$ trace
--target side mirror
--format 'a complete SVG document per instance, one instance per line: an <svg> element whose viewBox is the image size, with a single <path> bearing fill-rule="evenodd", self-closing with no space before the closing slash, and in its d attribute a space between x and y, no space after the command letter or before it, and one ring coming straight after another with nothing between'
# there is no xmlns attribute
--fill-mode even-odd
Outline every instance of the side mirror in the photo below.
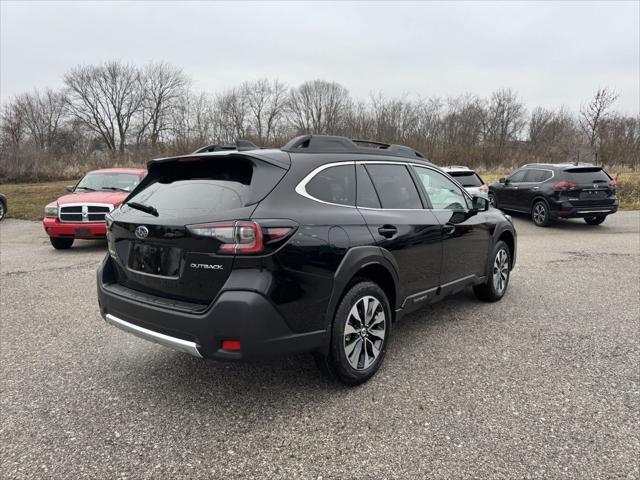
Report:
<svg viewBox="0 0 640 480"><path fill-rule="evenodd" d="M489 208L489 202L487 198L481 196L475 195L472 198L472 207L474 211L481 212L487 211Z"/></svg>
<svg viewBox="0 0 640 480"><path fill-rule="evenodd" d="M66 185L65 190L69 192L74 192L75 188L72 184L71 186L67 186Z"/></svg>
<svg viewBox="0 0 640 480"><path fill-rule="evenodd" d="M506 184L507 183L507 179L504 177L498 179L499 183L504 184Z"/></svg>

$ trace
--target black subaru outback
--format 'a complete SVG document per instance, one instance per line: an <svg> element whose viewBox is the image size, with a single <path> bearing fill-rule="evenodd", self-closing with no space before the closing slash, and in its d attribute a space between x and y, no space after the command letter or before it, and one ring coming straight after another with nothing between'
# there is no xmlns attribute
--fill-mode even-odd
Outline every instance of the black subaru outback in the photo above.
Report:
<svg viewBox="0 0 640 480"><path fill-rule="evenodd" d="M304 351L314 352L320 366L346 384L358 384L370 378L381 365L394 323L405 314L470 286L481 300L497 301L505 294L516 255L516 232L509 218L483 198L470 196L457 182L408 147L334 137L309 135L295 138L280 149L264 150L241 142L236 149L208 147L206 153L149 161L149 173L120 207L107 216L109 252L98 272L98 296L101 312L107 322L138 336L200 357L239 360Z"/></svg>
<svg viewBox="0 0 640 480"><path fill-rule="evenodd" d="M507 178L503 178L489 186L489 198L492 206L505 210L522 212L530 215L535 225L545 227L555 219L582 218L588 225L598 225L604 222L607 216L617 211L619 203L616 193L616 182L600 167L589 164L529 164L520 168Z"/></svg>

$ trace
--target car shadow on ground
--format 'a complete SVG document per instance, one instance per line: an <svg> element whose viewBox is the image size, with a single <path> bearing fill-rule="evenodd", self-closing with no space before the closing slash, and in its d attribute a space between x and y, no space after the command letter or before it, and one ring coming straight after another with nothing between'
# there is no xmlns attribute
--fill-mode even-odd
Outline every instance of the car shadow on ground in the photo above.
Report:
<svg viewBox="0 0 640 480"><path fill-rule="evenodd" d="M578 231L595 231L607 227L606 221L600 225L588 225L582 218L566 219L553 220L547 227L537 227L531 219L530 215L522 213L505 211L506 214L519 221L525 222L533 229L564 230L569 231L573 230Z"/></svg>
<svg viewBox="0 0 640 480"><path fill-rule="evenodd" d="M116 383L124 390L143 389L150 404L162 401L178 408L177 402L183 403L187 399L204 399L202 408L218 415L252 415L256 408L269 411L273 415L284 414L301 403L310 408L321 405L325 407L336 405L354 395L368 394L380 388L389 388L396 383L399 373L393 373L399 363L404 364L422 352L431 333L445 324L468 321L465 314L469 309L477 307L477 301L470 289L405 317L394 325L393 337L387 352L387 358L377 375L367 383L357 387L348 387L324 376L317 366L311 354L302 354L241 363L197 359L187 355L159 347L141 354L135 351L108 364L109 372L121 370L122 378Z"/></svg>
<svg viewBox="0 0 640 480"><path fill-rule="evenodd" d="M107 253L107 243L105 239L91 240L75 240L71 248L63 250L57 250L51 245L48 239L43 240L43 245L50 249L54 254L67 255L81 254L95 252L101 252Z"/></svg>

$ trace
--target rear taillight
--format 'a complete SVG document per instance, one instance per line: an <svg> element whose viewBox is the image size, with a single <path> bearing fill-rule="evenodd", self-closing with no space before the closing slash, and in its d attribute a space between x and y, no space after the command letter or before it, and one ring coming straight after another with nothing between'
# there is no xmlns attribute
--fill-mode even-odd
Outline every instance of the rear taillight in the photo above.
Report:
<svg viewBox="0 0 640 480"><path fill-rule="evenodd" d="M614 179L612 179L609 183L609 185L610 189L615 190L617 186L617 181Z"/></svg>
<svg viewBox="0 0 640 480"><path fill-rule="evenodd" d="M554 190L559 191L569 190L574 188L578 185L577 184L572 182L563 181L557 183L553 186Z"/></svg>
<svg viewBox="0 0 640 480"><path fill-rule="evenodd" d="M488 186L483 184L483 185L479 187L480 191L482 191L484 193L488 193L489 189L488 190Z"/></svg>
<svg viewBox="0 0 640 480"><path fill-rule="evenodd" d="M187 226L188 230L193 234L198 236L215 238L221 242L217 253L224 254L250 254L262 252L264 246L262 229L256 222L242 221L229 222L202 224Z"/></svg>
<svg viewBox="0 0 640 480"><path fill-rule="evenodd" d="M288 236L293 229L289 227L269 227L266 229L267 237L264 242L274 242L282 239Z"/></svg>

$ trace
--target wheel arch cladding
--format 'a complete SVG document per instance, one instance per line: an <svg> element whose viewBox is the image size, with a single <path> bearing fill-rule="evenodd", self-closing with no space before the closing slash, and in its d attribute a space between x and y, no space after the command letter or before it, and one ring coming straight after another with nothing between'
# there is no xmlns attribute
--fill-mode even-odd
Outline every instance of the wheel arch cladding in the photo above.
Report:
<svg viewBox="0 0 640 480"><path fill-rule="evenodd" d="M541 195L536 195L531 202L530 207L530 212L532 212L534 206L538 201L542 201L544 203L548 210L550 209L549 203L545 197Z"/></svg>
<svg viewBox="0 0 640 480"><path fill-rule="evenodd" d="M509 249L510 265L511 270L514 264L515 254L515 240L513 234L508 230L504 230L498 238L498 241L504 241Z"/></svg>
<svg viewBox="0 0 640 480"><path fill-rule="evenodd" d="M355 273L348 285L351 286L356 279L364 279L369 280L377 284L384 292L388 299L392 317L392 321L395 321L396 296L396 285L393 277L389 271L379 263L374 263L365 266Z"/></svg>
<svg viewBox="0 0 640 480"><path fill-rule="evenodd" d="M386 258L378 247L369 246L351 248L347 253L335 273L333 290L326 314L326 322L329 330L338 305L344 295L353 284L355 279L361 278L376 282L388 297L393 317L395 315L396 303L399 299L397 270L391 262Z"/></svg>

